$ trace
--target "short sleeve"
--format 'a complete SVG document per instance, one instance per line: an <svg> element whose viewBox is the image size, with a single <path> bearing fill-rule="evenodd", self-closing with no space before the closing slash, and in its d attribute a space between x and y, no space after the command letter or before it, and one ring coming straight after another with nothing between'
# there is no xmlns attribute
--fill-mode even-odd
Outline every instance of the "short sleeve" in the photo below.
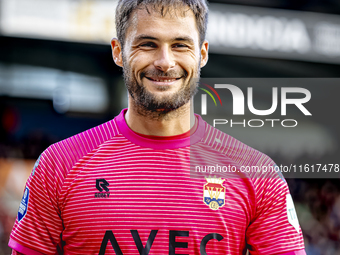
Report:
<svg viewBox="0 0 340 255"><path fill-rule="evenodd" d="M284 178L271 178L267 177L254 179L254 184L256 195L256 203L255 214L246 232L246 239L250 254L288 254L305 255L303 238L301 230L295 210L293 201L289 191L288 186Z"/></svg>
<svg viewBox="0 0 340 255"><path fill-rule="evenodd" d="M57 201L57 177L53 169L53 164L49 159L48 151L46 150L38 159L26 183L21 202L19 206L17 217L10 236L9 246L13 249L21 253L28 254L56 254L61 242L61 234L63 230L63 226Z"/></svg>

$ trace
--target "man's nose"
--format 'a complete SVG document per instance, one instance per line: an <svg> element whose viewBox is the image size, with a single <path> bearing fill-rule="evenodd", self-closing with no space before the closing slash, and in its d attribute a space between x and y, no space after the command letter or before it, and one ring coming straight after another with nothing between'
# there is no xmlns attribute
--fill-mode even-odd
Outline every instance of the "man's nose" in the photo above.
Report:
<svg viewBox="0 0 340 255"><path fill-rule="evenodd" d="M173 54L169 48L170 47L163 46L165 47L161 47L157 53L156 60L155 58L154 64L156 68L164 72L165 72L169 70L175 66L175 62Z"/></svg>

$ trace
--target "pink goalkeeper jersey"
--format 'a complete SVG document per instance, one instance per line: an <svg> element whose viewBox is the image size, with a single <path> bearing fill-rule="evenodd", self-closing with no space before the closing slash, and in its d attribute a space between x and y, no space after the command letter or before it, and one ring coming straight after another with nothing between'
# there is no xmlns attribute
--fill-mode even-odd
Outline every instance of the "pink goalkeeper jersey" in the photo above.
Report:
<svg viewBox="0 0 340 255"><path fill-rule="evenodd" d="M302 234L298 222L286 182L276 174L269 174L259 177L251 173L241 173L240 168L247 166L271 166L275 163L267 156L249 147L237 140L211 127L198 116L198 124L195 133L191 137L174 140L153 140L140 136L132 131L125 122L123 109L120 115L111 121L50 146L39 158L27 182L16 221L11 234L9 246L19 252L26 254L113 254L121 255L146 254L199 254L206 255L235 254L245 254L247 248L253 254L305 254ZM238 171L217 174L215 178L203 169L231 166ZM197 174L200 170L205 173Z"/></svg>

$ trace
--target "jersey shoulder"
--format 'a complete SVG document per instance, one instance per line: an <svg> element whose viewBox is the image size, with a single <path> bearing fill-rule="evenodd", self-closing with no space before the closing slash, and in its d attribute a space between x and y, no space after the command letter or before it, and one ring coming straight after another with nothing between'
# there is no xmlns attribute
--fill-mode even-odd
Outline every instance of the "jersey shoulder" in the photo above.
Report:
<svg viewBox="0 0 340 255"><path fill-rule="evenodd" d="M66 176L69 170L79 162L83 158L89 155L104 143L118 135L119 135L119 130L116 123L115 119L114 119L107 122L75 135L53 144L46 149L41 155L38 160L39 162L36 163L37 168L45 168L44 172L45 171L49 170L50 173L52 171L59 176Z"/></svg>
<svg viewBox="0 0 340 255"><path fill-rule="evenodd" d="M274 161L270 157L263 153L249 146L235 138L217 129L206 123L206 130L203 142L210 147L222 154L228 157L237 163L242 166L246 166L275 165Z"/></svg>

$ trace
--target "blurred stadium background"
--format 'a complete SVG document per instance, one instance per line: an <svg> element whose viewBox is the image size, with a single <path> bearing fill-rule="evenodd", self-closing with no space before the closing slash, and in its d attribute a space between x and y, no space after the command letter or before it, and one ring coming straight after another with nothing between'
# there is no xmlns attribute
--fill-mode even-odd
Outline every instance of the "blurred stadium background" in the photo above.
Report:
<svg viewBox="0 0 340 255"><path fill-rule="evenodd" d="M53 143L111 119L128 103L121 70L112 61L109 41L115 36L114 13L116 1L112 0L0 0L0 209L0 255L11 253L7 246L10 232L14 222L24 187L35 161L43 150ZM300 78L338 78L340 74L340 2L336 0L222 0L209 2L211 10L208 37L211 52L208 65L202 71L202 77L269 78L283 77ZM294 200L305 240L307 255L340 254L340 178L320 179L287 179ZM335 111L316 121L323 124L323 128L312 132L326 132L332 145L322 144L322 140L310 140L309 144L298 147L287 142L278 143L276 148L266 146L266 140L258 141L255 147L272 157L278 164L303 162L312 163L321 158L327 163L340 163L333 161L339 159L339 126L336 122L338 108L333 106L340 89L325 87L327 94L334 97L323 99ZM299 152L293 156L289 153L293 148ZM315 153L309 153L311 148L318 148ZM236 137L247 143L242 137Z"/></svg>

